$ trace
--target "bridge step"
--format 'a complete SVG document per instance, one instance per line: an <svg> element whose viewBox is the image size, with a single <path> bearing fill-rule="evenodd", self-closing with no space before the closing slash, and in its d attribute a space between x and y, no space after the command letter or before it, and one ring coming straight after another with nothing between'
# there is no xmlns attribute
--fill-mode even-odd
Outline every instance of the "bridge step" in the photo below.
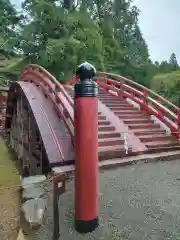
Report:
<svg viewBox="0 0 180 240"><path fill-rule="evenodd" d="M107 97L109 98L103 97L104 98L100 97L99 98L103 103L108 104L121 104L119 105L123 104L121 105L126 104L128 105L129 103L126 101L116 97L110 98L111 97Z"/></svg>
<svg viewBox="0 0 180 240"><path fill-rule="evenodd" d="M176 137L167 134L165 130L161 129L159 125L153 122L148 114L142 112L131 104L126 101L127 100L122 99L118 96L114 96L103 90L100 89L98 99L115 113L132 131L139 139L149 150L156 151L161 151L168 148L180 148L179 143ZM99 127L98 125L99 135L98 133L99 139L99 156L100 160L117 158L121 157L125 155L124 143L124 139L121 139L121 134L115 131L115 127L111 125L111 122L107 120L105 116L99 111L98 121Z"/></svg>
<svg viewBox="0 0 180 240"><path fill-rule="evenodd" d="M140 137L141 136L150 135L165 134L166 132L166 131L162 129L157 129L159 130L155 129L149 129L151 128L147 129L140 129L136 130L138 129L133 130L133 131L135 135Z"/></svg>
<svg viewBox="0 0 180 240"><path fill-rule="evenodd" d="M121 134L116 132L103 132L99 133L98 137L99 135L99 139L110 138L120 138L121 136Z"/></svg>
<svg viewBox="0 0 180 240"><path fill-rule="evenodd" d="M120 116L118 113L118 117L124 120L125 121L126 120L130 120L135 119L133 120L138 119L142 119L140 118L145 119L149 119L150 121L150 117L148 115L142 114L140 113L132 116L132 114L127 115L126 112L124 116L124 114L120 114Z"/></svg>
<svg viewBox="0 0 180 240"><path fill-rule="evenodd" d="M133 110L129 110L125 111L125 110L114 111L115 114L119 116L128 115L132 114L131 115L131 117L132 119L134 115L136 115L143 114L135 109Z"/></svg>
<svg viewBox="0 0 180 240"><path fill-rule="evenodd" d="M110 99L104 98L104 101L102 98L101 100L104 104L108 105L111 104L109 105L113 104L122 105L126 105L124 106L130 105L128 102L120 99L114 98L115 99Z"/></svg>
<svg viewBox="0 0 180 240"><path fill-rule="evenodd" d="M99 139L99 145L100 147L105 146L115 146L124 145L124 140L123 140L119 138L106 138L102 139Z"/></svg>
<svg viewBox="0 0 180 240"><path fill-rule="evenodd" d="M130 111L134 111L134 107L132 106L119 106L115 107L111 107L109 108L113 111L121 111L121 110L126 112L127 110Z"/></svg>
<svg viewBox="0 0 180 240"><path fill-rule="evenodd" d="M102 97L100 96L97 98L103 102L110 103L111 102L115 102L113 101L120 103L125 103L127 102L119 98L116 97L118 96L112 96L114 97L108 96L106 96Z"/></svg>
<svg viewBox="0 0 180 240"><path fill-rule="evenodd" d="M106 117L101 115L99 115L98 118L100 120L106 120Z"/></svg>
<svg viewBox="0 0 180 240"><path fill-rule="evenodd" d="M109 94L110 93L106 93L102 94L104 93L99 93L98 96L98 98L103 98L114 99L118 99L122 101L125 101L119 97L120 96Z"/></svg>
<svg viewBox="0 0 180 240"><path fill-rule="evenodd" d="M104 104L108 107L119 107L126 108L133 107L133 106L127 103L123 103L125 102L121 103L118 103L114 102L116 103L110 102L107 103L103 101Z"/></svg>
<svg viewBox="0 0 180 240"><path fill-rule="evenodd" d="M147 128L155 129L159 129L157 128L161 129L160 128L159 124L155 124L152 123L148 124L129 124L129 128L134 129L146 129L147 131Z"/></svg>
<svg viewBox="0 0 180 240"><path fill-rule="evenodd" d="M141 136L139 137L141 141L145 143L148 142L164 141L177 141L177 138L175 136L169 135L169 136L164 134L160 135L161 134L156 135L158 134L154 135L149 135Z"/></svg>
<svg viewBox="0 0 180 240"><path fill-rule="evenodd" d="M115 127L113 126L99 126L98 129L100 131L106 132L109 131L115 131Z"/></svg>
<svg viewBox="0 0 180 240"><path fill-rule="evenodd" d="M126 151L124 147L122 146L123 147L115 146L106 147L108 146L104 147L99 147L99 159L100 161L109 159L120 158L125 156L126 155Z"/></svg>
<svg viewBox="0 0 180 240"><path fill-rule="evenodd" d="M175 145L173 146L172 144L171 146L167 146L157 147L150 147L148 148L149 152L157 152L155 153L162 152L166 152L180 150L180 145Z"/></svg>
<svg viewBox="0 0 180 240"><path fill-rule="evenodd" d="M143 123L141 124L148 123L152 123L152 120L147 118L148 119L139 119L127 120L123 120L124 122L125 123L129 125L130 124L139 124Z"/></svg>
<svg viewBox="0 0 180 240"><path fill-rule="evenodd" d="M105 126L110 125L110 121L104 120L100 120L102 121L98 121L98 124L101 126Z"/></svg>
<svg viewBox="0 0 180 240"><path fill-rule="evenodd" d="M156 148L168 147L175 146L179 146L180 148L180 142L178 141L164 141L158 142L160 141L156 141L152 142L146 143L146 146L151 149Z"/></svg>

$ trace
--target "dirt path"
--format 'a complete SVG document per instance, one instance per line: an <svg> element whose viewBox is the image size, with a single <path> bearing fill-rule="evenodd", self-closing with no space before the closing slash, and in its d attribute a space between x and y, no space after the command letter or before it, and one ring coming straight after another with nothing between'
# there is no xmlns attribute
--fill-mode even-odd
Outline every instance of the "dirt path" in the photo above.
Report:
<svg viewBox="0 0 180 240"><path fill-rule="evenodd" d="M11 161L11 157L6 146L1 138L0 139L0 240L15 240L17 237L17 228L19 224L19 202L20 204L19 197L19 193L17 188L15 187L8 188L8 187L21 184L20 183L20 178L18 173L16 169L15 162ZM3 189L3 188L7 188L7 189Z"/></svg>

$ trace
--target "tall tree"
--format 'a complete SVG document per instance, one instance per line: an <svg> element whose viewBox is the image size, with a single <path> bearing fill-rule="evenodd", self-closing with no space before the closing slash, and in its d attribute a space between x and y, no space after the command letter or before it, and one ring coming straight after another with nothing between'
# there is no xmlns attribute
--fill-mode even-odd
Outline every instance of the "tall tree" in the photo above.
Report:
<svg viewBox="0 0 180 240"><path fill-rule="evenodd" d="M103 63L101 54L102 50L102 38L100 34L100 30L99 25L92 20L88 14L75 10L71 11L67 11L67 5L64 7L64 1L62 5L56 5L54 1L47 0L39 1L31 0L26 0L24 4L24 8L31 16L31 22L24 27L22 38L27 40L22 42L22 48L25 54L31 61L35 61L43 65L59 78L63 78L65 79L71 76L79 62L86 60L93 61L97 66L102 66Z"/></svg>
<svg viewBox="0 0 180 240"><path fill-rule="evenodd" d="M23 7L26 12L27 20L22 28L19 49L24 55L29 62L35 62L44 66L59 78L67 78L75 71L76 65L85 60L90 61L97 66L96 68L118 73L122 75L130 77L140 82L147 76L147 70L146 66L149 58L148 49L138 25L138 16L139 12L137 8L131 4L131 0L23 0Z"/></svg>
<svg viewBox="0 0 180 240"><path fill-rule="evenodd" d="M169 63L171 67L171 69L174 70L172 71L177 70L178 66L178 65L175 53L172 53L170 57Z"/></svg>
<svg viewBox="0 0 180 240"><path fill-rule="evenodd" d="M21 17L18 13L15 8L10 2L9 0L0 0L0 54L4 56L4 57L8 57L13 54L15 53L14 50L18 43L17 38L18 30L17 25L19 24Z"/></svg>

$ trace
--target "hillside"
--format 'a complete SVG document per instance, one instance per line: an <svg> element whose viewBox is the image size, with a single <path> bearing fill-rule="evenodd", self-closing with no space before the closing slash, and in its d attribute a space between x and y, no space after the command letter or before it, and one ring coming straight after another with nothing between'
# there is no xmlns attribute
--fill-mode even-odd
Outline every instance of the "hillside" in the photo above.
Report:
<svg viewBox="0 0 180 240"><path fill-rule="evenodd" d="M159 74L153 77L153 78L150 85L153 90L158 93L164 96L168 99L173 103L179 106L180 106L180 70L178 70L170 73L164 74Z"/></svg>

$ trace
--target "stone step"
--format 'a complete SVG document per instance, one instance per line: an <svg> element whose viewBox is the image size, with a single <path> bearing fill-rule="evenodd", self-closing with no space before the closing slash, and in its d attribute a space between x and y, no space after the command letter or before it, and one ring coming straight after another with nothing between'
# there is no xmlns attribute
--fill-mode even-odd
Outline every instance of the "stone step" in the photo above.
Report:
<svg viewBox="0 0 180 240"><path fill-rule="evenodd" d="M34 184L40 183L46 180L46 176L44 175L35 175L37 176L32 176L26 177L22 179L22 183L21 184L23 189L24 189Z"/></svg>
<svg viewBox="0 0 180 240"><path fill-rule="evenodd" d="M24 214L24 219L27 223L29 225L28 227L29 231L32 230L36 230L41 226L45 209L47 204L46 201L46 199L41 198L37 198L35 199L31 199L25 202L22 206L22 211ZM24 221L23 222L24 224Z"/></svg>

